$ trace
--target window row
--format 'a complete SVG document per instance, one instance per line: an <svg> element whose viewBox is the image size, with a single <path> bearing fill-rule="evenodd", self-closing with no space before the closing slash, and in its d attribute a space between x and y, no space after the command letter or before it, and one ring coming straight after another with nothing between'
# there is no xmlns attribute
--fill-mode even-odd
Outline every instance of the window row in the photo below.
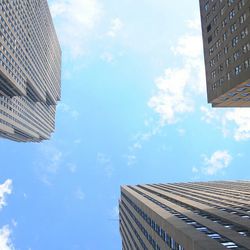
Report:
<svg viewBox="0 0 250 250"><path fill-rule="evenodd" d="M227 58L225 62L225 66L227 67L235 61L236 61L241 58L239 57L246 55L244 54L249 53L250 49L250 44L249 42L245 44L239 50L235 51L231 57ZM210 68L211 68L217 65L220 59L222 54L220 50L216 56L209 61L209 64ZM225 55L227 54L227 48L225 51L226 46L224 49ZM221 71L220 69L219 71Z"/></svg>
<svg viewBox="0 0 250 250"><path fill-rule="evenodd" d="M214 231L192 219L184 215L173 209L168 207L164 204L155 199L150 196L143 193L138 190L133 188L134 187L129 187L132 189L136 192L140 194L144 197L157 205L162 208L171 213L171 214L185 222L187 224L193 227L198 231L205 234L209 237L217 241L223 245L226 246L226 244L231 243L235 247L233 248L238 248L238 245L237 245L229 239L223 236L218 234ZM231 247L227 247L225 248L229 248Z"/></svg>
<svg viewBox="0 0 250 250"><path fill-rule="evenodd" d="M120 207L121 212L122 210L122 214L120 214L122 220L127 229L128 233L129 231L130 236L129 241L130 239L132 240L134 245L136 249L136 250L140 250L141 249L136 242L134 238L135 235L136 237L140 243L143 250L147 250L148 249L143 241L137 231L128 217L121 206ZM138 227L143 226L137 221L135 221ZM133 236L131 230L128 229L127 223L129 224L131 229L132 229L133 233ZM131 214L130 215L131 217ZM134 218L133 219L134 221ZM131 246L131 243L130 244Z"/></svg>
<svg viewBox="0 0 250 250"><path fill-rule="evenodd" d="M163 229L148 215L130 199L129 198L126 194L122 193L122 198L123 196L126 200L147 224L151 227L166 244L169 247L174 250L184 250L184 248L180 245ZM147 239L147 234L149 234L145 231L144 233ZM153 243L154 246L158 245ZM152 241L153 242L154 242L153 238Z"/></svg>

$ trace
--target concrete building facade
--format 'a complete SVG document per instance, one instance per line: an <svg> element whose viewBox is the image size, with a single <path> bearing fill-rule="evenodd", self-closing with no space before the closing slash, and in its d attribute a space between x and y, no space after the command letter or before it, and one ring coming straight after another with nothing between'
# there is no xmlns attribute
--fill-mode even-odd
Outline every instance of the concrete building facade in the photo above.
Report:
<svg viewBox="0 0 250 250"><path fill-rule="evenodd" d="M207 91L208 101L210 103L215 107L250 107L250 20L250 0L200 0L200 8L202 28L204 51L206 74Z"/></svg>
<svg viewBox="0 0 250 250"><path fill-rule="evenodd" d="M49 138L55 127L55 121L56 103L60 100L61 78L61 50L53 24L48 5L47 0L0 0L0 136L6 138L17 141L33 141L37 142Z"/></svg>
<svg viewBox="0 0 250 250"><path fill-rule="evenodd" d="M207 182L164 184L125 186L121 186L121 198L119 204L120 231L122 238L122 249L127 250L152 249L197 250L242 249L250 249L250 182L246 181L237 182L225 181L219 182Z"/></svg>

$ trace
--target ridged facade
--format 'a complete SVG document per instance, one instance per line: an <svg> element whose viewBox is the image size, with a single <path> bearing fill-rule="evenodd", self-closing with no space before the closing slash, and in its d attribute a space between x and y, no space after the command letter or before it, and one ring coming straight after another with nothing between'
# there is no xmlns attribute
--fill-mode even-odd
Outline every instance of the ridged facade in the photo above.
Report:
<svg viewBox="0 0 250 250"><path fill-rule="evenodd" d="M200 0L200 8L202 28L206 74L207 90L208 102L213 104L211 105L215 107L250 107L250 0Z"/></svg>
<svg viewBox="0 0 250 250"><path fill-rule="evenodd" d="M13 140L26 142L31 141L38 142L49 138L55 127L55 121L56 103L60 100L61 78L61 50L53 24L48 4L46 0L0 0L0 136Z"/></svg>
<svg viewBox="0 0 250 250"><path fill-rule="evenodd" d="M250 182L246 181L221 181L219 182L207 182L185 183L126 186L121 186L121 198L119 204L120 230L122 238L122 250L154 249L159 250L167 249L182 250L209 250L238 249L236 250L250 249Z"/></svg>

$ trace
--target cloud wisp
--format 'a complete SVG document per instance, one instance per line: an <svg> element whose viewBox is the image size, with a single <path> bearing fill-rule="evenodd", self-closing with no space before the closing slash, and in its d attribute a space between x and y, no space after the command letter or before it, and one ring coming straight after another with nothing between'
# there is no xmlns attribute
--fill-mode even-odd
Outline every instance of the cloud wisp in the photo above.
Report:
<svg viewBox="0 0 250 250"><path fill-rule="evenodd" d="M73 58L77 58L85 54L87 50L87 45L94 33L95 29L99 22L101 18L103 10L101 4L96 0L73 0L69 1L65 0L54 0L50 5L50 7L55 23L62 46L68 51Z"/></svg>
<svg viewBox="0 0 250 250"><path fill-rule="evenodd" d="M237 108L226 110L214 109L210 107L206 107L202 106L201 108L202 116L202 120L206 122L207 123L212 124L221 130L224 136L228 136L232 137L237 141L249 140L250 138L250 110L246 108Z"/></svg>
<svg viewBox="0 0 250 250"><path fill-rule="evenodd" d="M58 106L58 110L64 113L66 113L70 115L74 120L77 120L79 118L80 114L80 113L69 105L64 103L59 103Z"/></svg>
<svg viewBox="0 0 250 250"><path fill-rule="evenodd" d="M12 234L10 227L7 225L6 225L1 228L0 229L0 249L3 250L15 250L15 248L11 240L11 232Z"/></svg>
<svg viewBox="0 0 250 250"><path fill-rule="evenodd" d="M178 59L183 63L182 67L178 67L174 68L170 67L166 68L162 76L159 76L155 81L156 90L154 95L150 99L148 103L149 107L155 111L159 116L160 123L164 126L167 124L171 124L176 123L181 120L182 116L195 110L195 102L194 97L205 93L205 73L202 55L202 41L200 28L198 31L196 26L188 24L190 30L190 34L187 34L179 38L176 46L172 47L171 50ZM193 34L194 29L196 34Z"/></svg>
<svg viewBox="0 0 250 250"><path fill-rule="evenodd" d="M202 156L203 160L202 167L199 168L195 167L192 168L192 172L195 174L202 174L208 176L213 176L224 172L226 168L228 168L233 159L232 155L226 150L216 150L211 156L203 155Z"/></svg>
<svg viewBox="0 0 250 250"><path fill-rule="evenodd" d="M0 210L5 206L7 205L6 200L6 195L8 195L12 193L12 181L11 179L7 179L4 183L0 185Z"/></svg>
<svg viewBox="0 0 250 250"><path fill-rule="evenodd" d="M98 165L100 165L103 169L105 173L105 175L109 178L111 178L113 174L114 170L114 169L111 158L107 155L103 153L99 152L97 155L97 161Z"/></svg>
<svg viewBox="0 0 250 250"><path fill-rule="evenodd" d="M117 35L122 29L124 25L122 21L118 18L115 18L111 20L111 25L107 33L107 36L114 38L117 36Z"/></svg>
<svg viewBox="0 0 250 250"><path fill-rule="evenodd" d="M156 89L155 94L149 99L148 106L158 115L160 123L162 127L169 124L175 124L181 121L189 114L196 111L195 107L200 104L197 101L200 95L206 100L205 67L204 69L202 39L200 27L198 19L186 21L190 32L179 38L176 46L172 47L171 49L177 59L181 60L183 63L182 67L174 68L170 67L166 68L162 76L156 78L155 83ZM201 106L200 110L202 114L202 120L217 127L222 131L223 135L232 137L237 141L246 140L250 140L250 110L241 108L221 109L214 109L208 106Z"/></svg>
<svg viewBox="0 0 250 250"><path fill-rule="evenodd" d="M198 19L187 21L187 25L189 32L178 39L176 43L176 46L172 47L170 52L182 63L181 67L168 67L164 70L163 74L154 80L155 86L154 94L149 98L147 105L157 116L157 118L150 117L150 119L145 121L145 131L137 134L125 157L127 160L127 165L130 166L135 164L137 160L137 153L142 147L144 143L154 136L158 135L165 126L178 123L182 120L184 116L195 111L195 101L194 97L205 95L205 72L203 60L202 38ZM179 136L184 135L184 131L180 129Z"/></svg>
<svg viewBox="0 0 250 250"><path fill-rule="evenodd" d="M3 250L13 250L15 249L11 239L11 233L12 233L10 228L9 225L6 225L1 228L0 229L0 249ZM12 192L12 181L11 179L7 179L4 183L0 185L0 210L5 206L7 205L6 199L6 195L10 195Z"/></svg>
<svg viewBox="0 0 250 250"><path fill-rule="evenodd" d="M48 186L52 186L52 180L58 173L63 163L63 162L65 155L58 147L46 142L41 144L38 151L39 155L35 162L34 163L35 170L38 177L44 184Z"/></svg>

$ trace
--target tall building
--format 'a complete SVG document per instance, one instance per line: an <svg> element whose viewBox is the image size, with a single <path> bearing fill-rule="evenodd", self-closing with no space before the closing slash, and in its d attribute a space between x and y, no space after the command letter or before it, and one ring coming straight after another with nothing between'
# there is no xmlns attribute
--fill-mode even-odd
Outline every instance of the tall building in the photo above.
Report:
<svg viewBox="0 0 250 250"><path fill-rule="evenodd" d="M48 5L47 0L0 0L0 136L17 141L33 141L37 142L49 138L55 127L55 121L56 103L60 100L61 64L61 50L53 24Z"/></svg>
<svg viewBox="0 0 250 250"><path fill-rule="evenodd" d="M202 28L206 75L208 102L213 104L211 105L215 107L250 107L250 19L250 0L200 0L200 8Z"/></svg>
<svg viewBox="0 0 250 250"><path fill-rule="evenodd" d="M196 250L242 249L250 249L250 182L244 181L235 182L227 181L229 182L205 182L169 184L140 185L134 186L121 186L121 198L119 203L120 231L122 238L122 246L123 250L153 249Z"/></svg>

